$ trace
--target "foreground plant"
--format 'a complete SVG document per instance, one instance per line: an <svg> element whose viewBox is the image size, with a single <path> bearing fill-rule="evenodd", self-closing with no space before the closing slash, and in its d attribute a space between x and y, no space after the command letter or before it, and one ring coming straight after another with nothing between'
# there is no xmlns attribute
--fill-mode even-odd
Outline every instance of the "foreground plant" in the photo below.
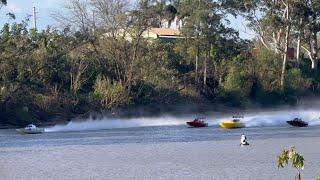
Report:
<svg viewBox="0 0 320 180"><path fill-rule="evenodd" d="M297 174L295 178L297 180L301 180L301 176L300 171L301 170L304 168L304 157L298 153L296 152L295 147L291 147L290 149L286 149L282 151L282 152L278 157L277 164L278 168L283 168L291 161L293 167L297 170Z"/></svg>

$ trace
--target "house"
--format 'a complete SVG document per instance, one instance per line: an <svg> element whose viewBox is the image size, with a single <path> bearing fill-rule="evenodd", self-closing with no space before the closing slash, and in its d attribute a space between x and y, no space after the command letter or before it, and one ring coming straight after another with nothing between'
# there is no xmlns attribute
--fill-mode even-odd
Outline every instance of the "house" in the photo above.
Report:
<svg viewBox="0 0 320 180"><path fill-rule="evenodd" d="M179 38L181 38L180 34L181 34L179 30L168 28L149 28L149 29L143 32L142 36L147 39L158 39L162 42L172 42Z"/></svg>
<svg viewBox="0 0 320 180"><path fill-rule="evenodd" d="M142 37L151 41L154 40L158 39L162 42L174 42L176 39L181 38L182 38L180 35L180 31L175 29L167 28L149 28L142 33ZM128 30L127 30L119 29L115 35L115 36L119 37L123 37L127 40L131 42L135 33ZM111 37L112 35L111 33L107 33L103 35L106 37Z"/></svg>

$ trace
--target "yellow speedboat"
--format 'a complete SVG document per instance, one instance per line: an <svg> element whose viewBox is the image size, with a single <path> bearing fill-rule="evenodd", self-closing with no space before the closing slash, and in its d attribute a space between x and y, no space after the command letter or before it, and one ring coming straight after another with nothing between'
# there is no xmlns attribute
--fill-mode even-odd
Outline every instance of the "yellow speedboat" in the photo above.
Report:
<svg viewBox="0 0 320 180"><path fill-rule="evenodd" d="M235 120L230 120L224 121L219 123L220 127L227 129L242 128L246 127L245 126L245 123L240 121L239 119L233 119Z"/></svg>

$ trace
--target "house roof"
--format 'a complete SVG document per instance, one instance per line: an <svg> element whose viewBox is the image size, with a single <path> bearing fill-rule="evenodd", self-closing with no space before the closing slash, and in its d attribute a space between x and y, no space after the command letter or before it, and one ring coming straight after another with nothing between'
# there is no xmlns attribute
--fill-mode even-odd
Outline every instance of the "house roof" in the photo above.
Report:
<svg viewBox="0 0 320 180"><path fill-rule="evenodd" d="M159 36L178 36L180 35L180 31L174 29L166 28L150 28L149 31L158 35Z"/></svg>

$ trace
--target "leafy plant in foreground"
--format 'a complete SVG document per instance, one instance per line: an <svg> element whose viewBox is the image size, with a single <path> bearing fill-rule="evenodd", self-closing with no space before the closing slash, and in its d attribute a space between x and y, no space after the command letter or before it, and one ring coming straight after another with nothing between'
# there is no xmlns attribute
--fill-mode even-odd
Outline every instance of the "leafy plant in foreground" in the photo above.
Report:
<svg viewBox="0 0 320 180"><path fill-rule="evenodd" d="M290 149L286 149L282 151L282 153L278 156L277 163L278 168L283 168L291 161L293 167L297 170L297 174L295 178L297 180L301 180L300 169L301 171L304 167L304 157L298 153L296 152L295 147L291 147Z"/></svg>

